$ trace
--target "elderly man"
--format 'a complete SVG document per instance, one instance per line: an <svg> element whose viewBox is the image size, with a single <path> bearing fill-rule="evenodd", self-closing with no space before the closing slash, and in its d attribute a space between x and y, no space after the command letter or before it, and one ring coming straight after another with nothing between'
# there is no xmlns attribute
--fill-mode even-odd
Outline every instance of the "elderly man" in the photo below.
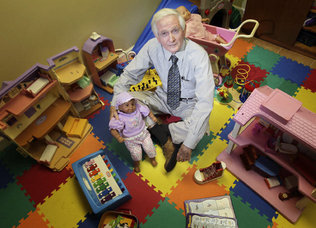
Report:
<svg viewBox="0 0 316 228"><path fill-rule="evenodd" d="M158 142L162 147L166 160L164 167L167 172L171 171L175 166L178 161L190 161L192 151L203 136L209 129L208 121L213 105L214 82L213 75L208 55L202 47L192 41L185 38L185 21L176 10L164 8L155 13L152 20L151 25L155 37L147 42L142 48L133 60L125 69L120 78L114 87L114 94L110 114L110 118L117 118L117 113L115 109L115 103L116 95L124 91L128 91L131 85L139 83L142 79L147 69L154 67L159 75L162 82L162 87L158 87L155 91L146 91L132 92L134 97L146 105L156 114L168 114L179 117L183 120L175 123L165 124L156 124L149 119L146 121L151 134Z"/></svg>

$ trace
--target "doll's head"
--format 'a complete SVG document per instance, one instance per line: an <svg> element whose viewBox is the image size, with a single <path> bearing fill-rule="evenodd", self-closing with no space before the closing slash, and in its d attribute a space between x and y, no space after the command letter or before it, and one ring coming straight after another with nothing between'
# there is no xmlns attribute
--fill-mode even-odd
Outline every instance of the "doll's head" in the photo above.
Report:
<svg viewBox="0 0 316 228"><path fill-rule="evenodd" d="M187 8L183 6L180 6L177 8L176 9L185 20L186 21L190 19L191 15L191 14Z"/></svg>
<svg viewBox="0 0 316 228"><path fill-rule="evenodd" d="M116 102L116 108L120 111L124 113L133 113L136 109L136 103L137 103L135 99L127 92L124 92L117 95Z"/></svg>

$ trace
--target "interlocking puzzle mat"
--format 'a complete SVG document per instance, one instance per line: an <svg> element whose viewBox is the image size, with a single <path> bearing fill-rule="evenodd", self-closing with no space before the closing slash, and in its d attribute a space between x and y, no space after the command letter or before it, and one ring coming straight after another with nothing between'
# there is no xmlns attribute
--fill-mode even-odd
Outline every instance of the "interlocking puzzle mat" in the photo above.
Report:
<svg viewBox="0 0 316 228"><path fill-rule="evenodd" d="M128 151L123 144L119 144L109 133L108 128L109 107L112 96L100 89L96 88L104 104L102 108L88 118L93 127L93 131L74 153L70 159L70 164L60 172L53 172L45 167L38 164L32 159L23 157L15 151L13 144L0 153L0 198L1 202L0 213L0 227L53 227L57 228L80 227L97 227L101 215L94 215L70 167L73 162L87 155L106 147L109 158L132 196L132 199L120 206L119 209L127 209L138 218L141 227L185 227L184 200L224 195L230 194L238 223L239 228L260 227L264 228L273 227L296 227L305 228L314 227L316 205L312 204L307 207L296 224L292 224L281 215L259 196L226 170L221 178L203 185L196 184L193 179L193 175L196 169L208 166L215 161L217 156L226 148L228 141L228 135L233 127L233 117L236 111L228 106L215 101L213 111L210 118L210 126L211 134L204 136L192 154L191 162L178 163L173 171L169 173L165 172L163 166L165 160L160 147L156 144L158 166L153 168L146 156L141 164L141 172L137 174L133 172L133 164ZM226 55L231 60L232 64L226 73L230 74L241 63L249 65L258 74L249 75L261 85L268 85L273 88L278 88L301 101L305 107L315 112L316 87L315 70L287 58L243 40L237 40L232 48Z"/></svg>

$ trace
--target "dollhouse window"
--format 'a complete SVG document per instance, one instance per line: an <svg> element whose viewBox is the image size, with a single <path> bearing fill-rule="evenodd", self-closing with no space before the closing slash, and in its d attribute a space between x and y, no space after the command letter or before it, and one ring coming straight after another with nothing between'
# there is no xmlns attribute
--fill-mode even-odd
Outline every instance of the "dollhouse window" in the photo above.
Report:
<svg viewBox="0 0 316 228"><path fill-rule="evenodd" d="M9 126L13 126L17 121L17 119L13 116L12 116L8 118L6 122Z"/></svg>
<svg viewBox="0 0 316 228"><path fill-rule="evenodd" d="M29 118L34 115L35 112L36 114L36 109L33 107L29 108L27 111L26 110L24 114Z"/></svg>

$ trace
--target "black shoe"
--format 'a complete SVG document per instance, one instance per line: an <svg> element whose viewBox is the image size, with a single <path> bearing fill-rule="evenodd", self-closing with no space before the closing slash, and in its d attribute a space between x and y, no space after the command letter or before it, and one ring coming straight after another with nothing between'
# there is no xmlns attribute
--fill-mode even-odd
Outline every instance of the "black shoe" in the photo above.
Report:
<svg viewBox="0 0 316 228"><path fill-rule="evenodd" d="M177 154L180 147L180 145L174 145L174 151L167 157L166 155L166 161L164 165L164 167L166 171L166 172L170 172L176 165L177 161Z"/></svg>

